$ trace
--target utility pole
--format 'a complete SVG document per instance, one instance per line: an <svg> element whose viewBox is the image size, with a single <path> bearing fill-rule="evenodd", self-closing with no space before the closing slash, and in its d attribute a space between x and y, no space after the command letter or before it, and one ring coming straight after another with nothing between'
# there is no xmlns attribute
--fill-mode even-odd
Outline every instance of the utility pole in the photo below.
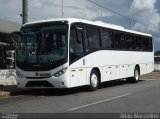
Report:
<svg viewBox="0 0 160 119"><path fill-rule="evenodd" d="M28 22L28 0L23 0L22 3L22 7L23 5L22 10L22 20L23 18L22 23L24 24Z"/></svg>
<svg viewBox="0 0 160 119"><path fill-rule="evenodd" d="M62 0L62 18L64 18L64 1Z"/></svg>

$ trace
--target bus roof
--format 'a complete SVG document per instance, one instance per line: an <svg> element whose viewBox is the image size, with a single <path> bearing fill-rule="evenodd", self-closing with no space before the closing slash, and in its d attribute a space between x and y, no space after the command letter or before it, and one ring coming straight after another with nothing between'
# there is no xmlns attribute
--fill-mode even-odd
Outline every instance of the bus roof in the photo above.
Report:
<svg viewBox="0 0 160 119"><path fill-rule="evenodd" d="M75 18L62 18L64 19L60 18L60 19L58 18L56 19L50 19L37 21L24 24L23 26L25 26L33 24L45 23L50 22L62 21L62 22L66 21L70 24L75 23L83 23L93 25L107 28L117 30L126 32L135 34L147 36L152 37L152 35L150 34L145 33L132 30L126 29L124 27L112 24L106 23L99 21L94 21L96 22L87 20Z"/></svg>

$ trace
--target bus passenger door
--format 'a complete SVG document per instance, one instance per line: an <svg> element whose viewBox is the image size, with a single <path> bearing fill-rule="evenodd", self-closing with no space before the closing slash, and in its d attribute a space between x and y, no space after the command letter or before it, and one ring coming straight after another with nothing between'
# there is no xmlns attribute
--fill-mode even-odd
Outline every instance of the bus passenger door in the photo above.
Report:
<svg viewBox="0 0 160 119"><path fill-rule="evenodd" d="M72 29L71 27L70 42L70 66L71 70L70 77L71 83L71 87L79 86L84 85L86 85L87 80L86 79L86 70L85 66L84 49L84 36L83 29L78 27L73 27Z"/></svg>

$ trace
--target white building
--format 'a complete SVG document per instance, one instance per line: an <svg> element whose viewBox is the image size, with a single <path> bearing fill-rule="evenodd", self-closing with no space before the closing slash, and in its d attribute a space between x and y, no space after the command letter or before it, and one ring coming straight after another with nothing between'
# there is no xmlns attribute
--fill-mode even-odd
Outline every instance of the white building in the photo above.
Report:
<svg viewBox="0 0 160 119"><path fill-rule="evenodd" d="M155 71L160 71L160 54L159 56L155 56Z"/></svg>
<svg viewBox="0 0 160 119"><path fill-rule="evenodd" d="M16 84L15 75L15 63L14 56L8 54L10 54L11 53L16 51L14 51L15 49L15 44L10 38L10 33L14 32L15 31L19 31L19 30L21 26L20 24L5 20L1 20L0 18L0 85L14 85ZM10 55L11 56L13 57L11 59Z"/></svg>

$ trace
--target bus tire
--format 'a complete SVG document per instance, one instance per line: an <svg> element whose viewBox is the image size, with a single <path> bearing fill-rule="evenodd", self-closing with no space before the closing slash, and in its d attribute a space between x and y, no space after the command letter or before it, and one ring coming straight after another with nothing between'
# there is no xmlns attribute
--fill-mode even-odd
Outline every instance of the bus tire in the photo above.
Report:
<svg viewBox="0 0 160 119"><path fill-rule="evenodd" d="M140 72L138 67L135 67L134 72L134 76L126 79L128 81L126 82L133 83L137 83L139 80L140 76Z"/></svg>
<svg viewBox="0 0 160 119"><path fill-rule="evenodd" d="M99 77L100 77L97 71L96 70L92 70L90 76L90 82L89 89L92 91L96 91L99 87L100 82Z"/></svg>

